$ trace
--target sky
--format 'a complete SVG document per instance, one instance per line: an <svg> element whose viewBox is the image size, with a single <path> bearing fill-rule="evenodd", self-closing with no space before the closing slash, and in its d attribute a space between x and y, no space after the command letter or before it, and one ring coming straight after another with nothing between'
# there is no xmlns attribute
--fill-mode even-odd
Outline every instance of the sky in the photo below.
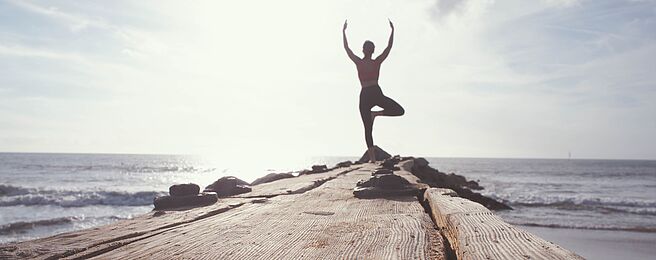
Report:
<svg viewBox="0 0 656 260"><path fill-rule="evenodd" d="M360 156L366 148L363 128L358 109L359 84L355 68L342 47L341 29L345 18L350 22L347 32L352 50L360 56L363 41L373 40L377 55L385 47L390 30L386 19L395 22L395 41L390 55L383 64L379 83L385 94L400 103L407 113L401 117L377 118L374 127L374 142L390 153L419 156L468 157L567 158L569 152L573 158L656 159L656 1L650 0L432 0L306 1L302 0L248 1L34 1L0 0L0 152L23 152L211 154L218 156Z"/></svg>

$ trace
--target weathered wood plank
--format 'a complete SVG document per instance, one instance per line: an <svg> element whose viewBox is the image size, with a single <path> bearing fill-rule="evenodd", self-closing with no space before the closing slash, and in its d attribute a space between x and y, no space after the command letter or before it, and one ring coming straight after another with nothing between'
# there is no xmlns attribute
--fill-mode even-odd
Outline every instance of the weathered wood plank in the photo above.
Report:
<svg viewBox="0 0 656 260"><path fill-rule="evenodd" d="M123 220L112 224L78 231L70 232L39 239L4 245L3 248L11 250L0 250L0 259L28 258L33 259L59 258L90 250L99 250L123 241L140 238L147 235L210 216L222 213L250 201L246 199L237 199L229 198L221 200L215 204L207 207L184 210L152 212L127 220Z"/></svg>
<svg viewBox="0 0 656 260"><path fill-rule="evenodd" d="M416 198L407 196L388 199L356 199L351 192L358 180L369 178L374 165L366 165L361 169L340 175L316 188L297 195L278 196L256 204L247 204L218 215L192 222L116 248L95 257L102 259L160 259L183 258L208 259L337 259L430 259L443 259L442 240L430 218Z"/></svg>
<svg viewBox="0 0 656 260"><path fill-rule="evenodd" d="M583 259L583 258L553 243L547 241L507 223L487 209L481 205L463 198L454 197L455 193L448 189L440 189L430 188L425 193L424 198L430 206L432 218L446 236L458 259Z"/></svg>
<svg viewBox="0 0 656 260"><path fill-rule="evenodd" d="M10 243L0 248L0 258L23 258L42 259L50 257L61 257L75 255L91 255L123 244L132 242L165 230L200 219L219 214L244 204L258 202L263 197L301 193L339 175L357 168L338 168L325 173L305 175L294 178L280 180L260 185L254 186L253 191L234 198L222 198L216 203L210 206L188 209L160 211L155 211L127 220L119 221L113 224L61 234L50 237L17 243Z"/></svg>

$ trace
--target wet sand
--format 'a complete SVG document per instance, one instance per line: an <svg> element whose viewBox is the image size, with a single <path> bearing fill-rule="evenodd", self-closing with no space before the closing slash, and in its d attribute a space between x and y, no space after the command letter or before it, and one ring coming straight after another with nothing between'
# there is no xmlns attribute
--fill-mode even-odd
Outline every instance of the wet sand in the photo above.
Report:
<svg viewBox="0 0 656 260"><path fill-rule="evenodd" d="M553 242L573 251L587 259L595 260L638 259L653 259L656 255L656 233L600 230L570 229L523 226L518 226L521 228L552 242Z"/></svg>

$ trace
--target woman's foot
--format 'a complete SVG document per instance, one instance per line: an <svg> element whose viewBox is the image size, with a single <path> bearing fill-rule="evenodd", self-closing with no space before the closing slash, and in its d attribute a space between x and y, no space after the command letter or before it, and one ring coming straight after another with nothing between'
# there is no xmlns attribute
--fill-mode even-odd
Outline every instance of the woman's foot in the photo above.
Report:
<svg viewBox="0 0 656 260"><path fill-rule="evenodd" d="M369 162L371 163L375 163L376 162L375 155L374 147L370 147L368 150L368 153L370 158Z"/></svg>

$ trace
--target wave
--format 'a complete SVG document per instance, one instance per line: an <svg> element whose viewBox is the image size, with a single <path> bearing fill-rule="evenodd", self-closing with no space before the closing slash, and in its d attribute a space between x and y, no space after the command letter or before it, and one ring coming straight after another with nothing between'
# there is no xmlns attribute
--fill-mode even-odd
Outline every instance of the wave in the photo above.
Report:
<svg viewBox="0 0 656 260"><path fill-rule="evenodd" d="M29 221L22 221L10 223L8 224L0 225L0 235L7 235L19 233L25 233L32 229L40 227L55 226L69 224L80 221L102 219L119 220L124 218L113 216L107 217L93 218L89 218L74 216L69 217L63 217L50 219Z"/></svg>
<svg viewBox="0 0 656 260"><path fill-rule="evenodd" d="M518 196L490 194L491 197L502 201L512 206L533 207L544 207L568 210L590 210L606 212L610 212L627 213L641 215L656 215L656 201L652 200L641 200L626 198L590 198L566 196L538 196L534 195L524 196Z"/></svg>
<svg viewBox="0 0 656 260"><path fill-rule="evenodd" d="M536 207L546 207L569 210L589 210L600 211L610 213L616 212L617 213L626 213L640 215L649 215L656 216L656 208L650 207L629 206L623 205L619 205L589 204L584 202L560 201L562 202L544 203L524 203L520 202L516 203L509 203L513 206Z"/></svg>
<svg viewBox="0 0 656 260"><path fill-rule="evenodd" d="M41 190L33 188L18 187L9 185L0 185L0 207L7 206L14 206L23 205L27 206L36 205L54 205L64 207L81 207L93 205L126 206L141 206L152 205L153 199L157 196L165 195L167 192L151 191L132 192L114 191L82 191L60 190Z"/></svg>
<svg viewBox="0 0 656 260"><path fill-rule="evenodd" d="M0 184L0 196L11 196L28 194L34 191L35 189L30 188L18 187L10 185Z"/></svg>
<svg viewBox="0 0 656 260"><path fill-rule="evenodd" d="M210 172L216 170L215 168L208 168L188 166L149 166L141 165L119 164L112 164L104 165L100 164L96 165L57 165L35 164L27 164L21 166L20 169L25 170L43 170L45 169L55 171L77 172L84 171L120 172L137 173L175 172L188 172L192 173L199 172Z"/></svg>
<svg viewBox="0 0 656 260"><path fill-rule="evenodd" d="M550 224L536 223L516 221L509 221L510 224L522 226L542 227L553 228L581 229L590 230L598 230L621 231L643 232L648 233L656 233L656 227L646 227L642 226L628 227L599 226L580 226L574 225L554 224Z"/></svg>

